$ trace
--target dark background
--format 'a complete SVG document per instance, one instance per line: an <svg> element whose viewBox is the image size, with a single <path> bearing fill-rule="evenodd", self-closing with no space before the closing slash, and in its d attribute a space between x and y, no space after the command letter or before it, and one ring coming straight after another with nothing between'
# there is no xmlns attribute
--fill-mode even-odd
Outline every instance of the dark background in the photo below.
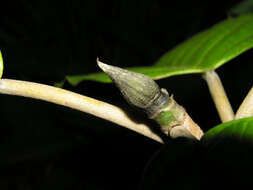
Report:
<svg viewBox="0 0 253 190"><path fill-rule="evenodd" d="M203 1L175 1L141 0L137 1L67 0L60 1L40 0L36 1L20 0L18 1L8 1L1 3L0 22L0 46L4 59L4 71L3 78L8 78L38 82L51 85L63 79L65 75L80 74L85 74L99 71L95 61L98 56L104 62L122 67L151 65L162 55L174 46L227 17L230 9L240 1L232 0L215 2L211 0ZM0 189L15 189L19 190L42 189L135 189L142 177L144 168L154 153L160 149L162 145L138 134L96 117L67 108L36 100L13 96L1 95L0 155ZM186 108L195 121L201 126L204 131L220 123L219 119L205 83L200 75L186 75L173 77L157 81L159 85L174 94L175 99ZM231 61L217 70L223 82L235 111L252 85L252 49ZM65 84L64 88L120 106L126 109L132 110L125 102L114 85L86 81L75 87Z"/></svg>

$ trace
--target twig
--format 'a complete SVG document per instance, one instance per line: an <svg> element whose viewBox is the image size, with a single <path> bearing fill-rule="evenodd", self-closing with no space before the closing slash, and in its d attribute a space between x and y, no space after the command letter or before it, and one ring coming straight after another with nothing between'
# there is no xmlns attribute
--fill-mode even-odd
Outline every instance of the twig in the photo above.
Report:
<svg viewBox="0 0 253 190"><path fill-rule="evenodd" d="M119 67L109 65L101 62L97 58L97 62L100 68L109 76L119 89L126 100L132 105L141 109L146 112L149 117L157 122L160 126L161 130L168 136L173 137L171 138L183 137L200 140L203 135L203 131L201 129L190 117L187 113L185 109L176 102L168 93L165 89L161 89L155 81L151 78L147 76L140 73L133 72Z"/></svg>
<svg viewBox="0 0 253 190"><path fill-rule="evenodd" d="M235 119L239 119L241 118L253 116L253 86L243 101L238 110L236 114Z"/></svg>
<svg viewBox="0 0 253 190"><path fill-rule="evenodd" d="M220 79L216 72L212 70L205 73L203 77L207 82L212 98L214 102L219 115L222 122L226 122L234 119L234 114L231 106L227 96Z"/></svg>
<svg viewBox="0 0 253 190"><path fill-rule="evenodd" d="M125 127L159 142L162 143L162 141L160 137L152 132L150 128L146 125L137 123L129 118L127 114L121 109L117 107L101 101L85 96L62 89L51 86L36 83L32 82L22 81L7 79L0 79L0 93L5 94L15 95L38 99L50 102L68 107L88 113L112 122Z"/></svg>

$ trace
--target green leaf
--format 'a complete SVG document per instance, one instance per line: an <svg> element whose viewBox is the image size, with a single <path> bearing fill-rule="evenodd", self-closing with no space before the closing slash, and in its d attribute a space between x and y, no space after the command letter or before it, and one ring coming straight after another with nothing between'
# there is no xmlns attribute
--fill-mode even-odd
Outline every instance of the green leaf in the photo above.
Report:
<svg viewBox="0 0 253 190"><path fill-rule="evenodd" d="M204 140L217 139L230 138L234 138L240 140L247 141L253 143L253 117L248 117L250 118L245 118L237 120L233 120L233 121L221 124L213 128L206 132L204 137L203 138Z"/></svg>
<svg viewBox="0 0 253 190"><path fill-rule="evenodd" d="M3 70L3 60L1 50L0 52L0 80L2 78Z"/></svg>
<svg viewBox="0 0 253 190"><path fill-rule="evenodd" d="M235 18L230 18L213 26L213 27L198 34L176 47L164 55L152 66L146 67L137 67L127 68L127 69L145 74L155 79L160 79L176 75L195 73L201 73L210 70L215 69L249 49L253 47L253 13ZM74 76L67 76L66 80L73 85L76 85L84 80L92 80L100 82L112 82L104 73L93 73L93 74Z"/></svg>
<svg viewBox="0 0 253 190"><path fill-rule="evenodd" d="M149 67L137 67L125 68L127 69L135 72L142 73L156 80L159 79L165 78L169 76L184 74L193 73L198 73L203 71L198 69L192 68L186 69L183 67L173 67L155 66L156 65ZM70 76L66 76L66 81L67 81L74 86L78 85L81 82L85 80L90 80L100 82L109 83L112 81L111 80L105 73L99 72L101 73L93 73L85 75L78 75ZM61 83L56 83L59 84Z"/></svg>
<svg viewBox="0 0 253 190"><path fill-rule="evenodd" d="M245 187L251 183L250 176L247 174L253 170L252 160L253 158L253 117L250 117L221 124L211 129L206 133L202 139L202 143L204 151L204 155L203 160L206 166L204 170L211 174L216 173L215 178L215 184L224 184L222 189L237 189L243 185ZM214 189L211 184L209 180L207 184L210 189ZM207 178L211 178L214 176L211 176Z"/></svg>
<svg viewBox="0 0 253 190"><path fill-rule="evenodd" d="M198 150L198 142L192 142L188 139L180 138L174 139L163 145L159 151L155 153L145 168L139 189L143 190L164 189L175 189L179 190L184 189L192 189L196 190L198 189L202 189L203 175L201 175L202 166L201 162L202 158L201 151Z"/></svg>
<svg viewBox="0 0 253 190"><path fill-rule="evenodd" d="M253 12L253 0L244 0L242 1L241 1L230 9L229 14L232 15L239 15L251 13Z"/></svg>

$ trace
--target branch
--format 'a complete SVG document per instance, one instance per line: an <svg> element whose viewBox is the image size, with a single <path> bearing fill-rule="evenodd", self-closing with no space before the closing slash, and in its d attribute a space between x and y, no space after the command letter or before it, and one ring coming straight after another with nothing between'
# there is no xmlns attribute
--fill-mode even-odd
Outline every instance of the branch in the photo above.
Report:
<svg viewBox="0 0 253 190"><path fill-rule="evenodd" d="M15 95L38 99L50 102L68 107L84 112L88 113L112 122L141 134L159 142L162 143L161 138L152 132L150 128L146 125L137 123L131 119L129 117L123 110L117 107L107 103L85 96L72 92L59 88L42 84L32 82L22 81L7 79L0 79L0 93L5 94Z"/></svg>
<svg viewBox="0 0 253 190"><path fill-rule="evenodd" d="M241 118L253 116L253 86L243 101L238 110L236 114L235 119L239 119Z"/></svg>
<svg viewBox="0 0 253 190"><path fill-rule="evenodd" d="M220 79L216 72L214 70L206 72L203 76L204 78L207 82L209 89L210 92L221 120L223 123L234 119L234 114L231 106L227 96Z"/></svg>

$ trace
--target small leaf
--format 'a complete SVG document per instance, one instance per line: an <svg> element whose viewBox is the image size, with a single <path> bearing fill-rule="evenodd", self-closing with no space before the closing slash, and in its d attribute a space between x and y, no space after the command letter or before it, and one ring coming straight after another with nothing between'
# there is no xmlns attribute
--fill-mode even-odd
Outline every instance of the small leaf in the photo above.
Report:
<svg viewBox="0 0 253 190"><path fill-rule="evenodd" d="M95 74L80 75L70 76L66 76L66 80L71 84L74 86L81 82L81 81L86 80L93 80L99 82L103 82L107 83L111 82L111 79L104 73L93 73Z"/></svg>
<svg viewBox="0 0 253 190"><path fill-rule="evenodd" d="M253 13L235 18L229 18L226 20L217 24L209 29L202 32L176 47L161 57L153 66L147 67L137 67L127 68L127 69L147 75L155 79L160 79L172 76L193 73L200 73L217 68L249 49L253 47ZM66 80L73 85L76 85L84 80L92 80L100 82L112 82L104 73L93 73L93 74L74 76L67 76Z"/></svg>
<svg viewBox="0 0 253 190"><path fill-rule="evenodd" d="M228 138L234 138L240 140L249 142L253 143L253 117L248 117L250 118L245 118L237 120L233 120L233 121L221 124L213 128L206 132L204 138L203 136L203 140L217 139Z"/></svg>

